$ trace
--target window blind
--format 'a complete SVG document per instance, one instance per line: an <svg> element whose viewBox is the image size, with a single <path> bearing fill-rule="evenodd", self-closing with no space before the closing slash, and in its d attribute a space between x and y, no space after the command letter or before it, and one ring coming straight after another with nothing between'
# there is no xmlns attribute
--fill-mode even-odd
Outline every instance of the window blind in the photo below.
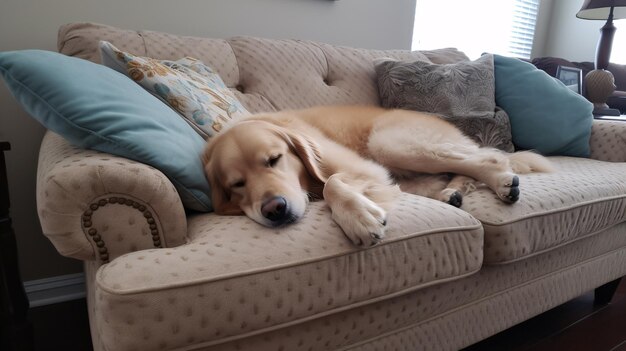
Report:
<svg viewBox="0 0 626 351"><path fill-rule="evenodd" d="M530 58L532 49L534 34L538 12L539 4L539 0L514 0L513 9L513 18L512 22L509 46L509 53L511 56L525 58Z"/></svg>

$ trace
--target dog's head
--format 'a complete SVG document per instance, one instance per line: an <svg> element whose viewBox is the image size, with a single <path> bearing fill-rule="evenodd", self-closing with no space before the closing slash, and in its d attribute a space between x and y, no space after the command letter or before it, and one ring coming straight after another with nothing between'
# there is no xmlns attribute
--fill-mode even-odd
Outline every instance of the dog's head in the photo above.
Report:
<svg viewBox="0 0 626 351"><path fill-rule="evenodd" d="M318 145L307 136L263 120L245 120L224 131L209 142L203 155L204 169L212 191L212 201L216 213L226 215L246 215L262 225L273 227L294 222L303 216L308 202L308 191L316 184L326 182L320 164L321 155Z"/></svg>

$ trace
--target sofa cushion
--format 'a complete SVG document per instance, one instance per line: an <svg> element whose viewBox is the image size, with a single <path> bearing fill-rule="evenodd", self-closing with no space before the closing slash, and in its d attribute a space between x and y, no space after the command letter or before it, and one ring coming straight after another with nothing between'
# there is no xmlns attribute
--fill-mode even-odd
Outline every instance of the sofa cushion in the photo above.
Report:
<svg viewBox="0 0 626 351"><path fill-rule="evenodd" d="M240 76L240 85L245 93L257 94L264 97L278 110L303 108L321 105L336 105L355 104L378 105L379 101L376 84L373 60L382 57L390 57L400 59L427 59L420 52L371 50L343 47L309 41L291 40L279 40L248 37L236 37L228 40L239 62Z"/></svg>
<svg viewBox="0 0 626 351"><path fill-rule="evenodd" d="M199 156L204 148L204 140L171 109L126 77L111 69L88 61L48 51L34 50L0 52L0 72L12 93L29 114L49 129L61 135L75 145L121 156L150 165L160 170L173 182L186 208L207 212L211 210L210 191Z"/></svg>
<svg viewBox="0 0 626 351"><path fill-rule="evenodd" d="M467 135L483 146L495 147L511 153L514 149L511 139L511 130L508 117L500 118L501 114L496 114L493 55L484 55L475 61L463 61L452 64L435 64L423 61L400 61L384 59L376 62L375 66L382 107L407 109L437 114L455 125Z"/></svg>
<svg viewBox="0 0 626 351"><path fill-rule="evenodd" d="M626 163L612 163L586 159L565 157L550 157L557 170L554 174L539 173L520 175L520 200L513 205L503 204L490 189L481 188L465 197L462 207L483 223L485 234L484 261L488 264L493 264L513 262L548 251L594 234L626 220Z"/></svg>
<svg viewBox="0 0 626 351"><path fill-rule="evenodd" d="M117 343L109 349L132 349L137 335L147 331L154 335L167 335L167 340L156 336L140 347L144 349L158 349L159 343L164 342L172 349L188 344L186 330L195 331L202 329L201 337L196 333L195 343L207 345L278 328L403 294L428 286L470 275L480 269L482 260L482 227L478 221L465 212L440 202L403 193L396 208L389 213L388 235L382 244L366 249L355 248L332 220L328 207L322 202L312 203L304 219L288 227L277 229L263 227L242 216L231 217L205 214L188 217L190 243L177 248L140 251L117 258L99 270L96 277L96 296L100 308L95 317L102 339ZM208 310L212 318L203 317Z"/></svg>
<svg viewBox="0 0 626 351"><path fill-rule="evenodd" d="M569 89L564 84L538 69L531 64L515 58L494 55L496 104L504 109L510 117L513 142L517 148L536 150L545 155L558 155L588 157L590 153L589 142L593 117L592 113L593 105L583 97Z"/></svg>
<svg viewBox="0 0 626 351"><path fill-rule="evenodd" d="M76 56L98 62L98 40L107 40L121 50L161 60L175 60L185 56L197 58L216 71L247 110L254 113L319 105L357 104L378 105L379 100L375 79L373 59L385 57L401 60L419 59L428 60L427 56L418 51L398 50L371 50L342 47L318 42L295 40L279 40L244 37L237 37L226 40L174 35L160 32L126 30L104 25L89 23L73 23L61 27L59 31L59 51L67 55ZM464 54L454 49L441 49L424 52L436 63L455 61L465 58Z"/></svg>
<svg viewBox="0 0 626 351"><path fill-rule="evenodd" d="M100 41L101 60L103 64L127 76L176 111L205 139L213 136L222 129L225 124L232 120L250 114L235 97L233 93L227 88L219 75L199 60L189 57L185 57L175 61L169 60L158 60L147 57L138 56L120 50L107 41Z"/></svg>
<svg viewBox="0 0 626 351"><path fill-rule="evenodd" d="M240 81L238 62L228 41L224 39L206 38L176 35L167 33L150 31L137 31L117 28L112 26L92 23L70 23L60 27L58 35L58 49L61 53L86 59L95 62L100 63L98 44L100 40L105 40L111 43L121 50L161 60L176 60L184 56L190 56L198 59L216 71L238 100L251 112L261 112L274 110L270 103L262 96L250 93L244 93Z"/></svg>

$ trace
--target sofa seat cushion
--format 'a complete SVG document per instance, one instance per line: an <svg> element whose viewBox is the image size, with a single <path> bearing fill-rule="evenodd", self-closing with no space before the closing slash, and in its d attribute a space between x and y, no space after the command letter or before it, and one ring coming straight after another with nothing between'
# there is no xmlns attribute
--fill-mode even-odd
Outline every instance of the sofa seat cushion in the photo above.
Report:
<svg viewBox="0 0 626 351"><path fill-rule="evenodd" d="M521 198L516 204L508 205L499 200L492 191L482 188L466 196L462 207L483 223L485 234L484 260L485 264L509 263L548 251L594 234L626 220L626 163L612 163L580 158L562 157L550 157L557 170L553 173L540 173L520 175Z"/></svg>
<svg viewBox="0 0 626 351"><path fill-rule="evenodd" d="M109 349L157 349L163 341L172 349L187 344L189 335L202 335L202 341L196 337L195 343L208 345L266 331L400 295L424 287L465 277L479 270L482 262L483 230L479 222L466 212L437 201L403 193L398 205L389 215L388 237L381 244L367 249L359 249L353 246L331 219L329 208L322 202L312 203L305 217L296 224L280 229L265 228L242 216L192 215L188 223L190 242L180 247L136 252L119 257L98 270L95 283L99 309L94 314L103 340L116 341ZM151 344L133 345L146 330L152 335Z"/></svg>

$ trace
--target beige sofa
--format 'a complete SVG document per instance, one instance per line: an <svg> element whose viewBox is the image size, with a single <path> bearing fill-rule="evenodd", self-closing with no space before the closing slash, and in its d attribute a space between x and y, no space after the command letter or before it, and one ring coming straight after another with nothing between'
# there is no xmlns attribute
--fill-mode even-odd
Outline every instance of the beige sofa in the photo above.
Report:
<svg viewBox="0 0 626 351"><path fill-rule="evenodd" d="M263 228L245 217L225 217L209 214L186 212L171 182L157 169L116 156L74 147L57 135L49 131L42 142L38 173L37 200L42 228L61 254L85 261L91 331L95 350L451 350L463 348L626 274L626 127L626 123L594 120L591 144L592 159L553 157L558 173L521 175L522 198L515 205L505 205L485 188L468 195L461 209L414 195L403 194L396 209L389 214L388 238L381 244L367 249L354 248L335 225L323 201L313 203L302 221L282 229ZM250 38L214 39L193 38L146 31L139 32L92 24L69 24L59 31L59 51L98 62L97 40L106 39L123 50L160 59L175 59L185 55L196 57L215 68L251 112L329 104L379 104L372 60L385 55L402 59L426 57L438 64L466 59L463 54L451 49L422 52L362 50L305 41Z"/></svg>

